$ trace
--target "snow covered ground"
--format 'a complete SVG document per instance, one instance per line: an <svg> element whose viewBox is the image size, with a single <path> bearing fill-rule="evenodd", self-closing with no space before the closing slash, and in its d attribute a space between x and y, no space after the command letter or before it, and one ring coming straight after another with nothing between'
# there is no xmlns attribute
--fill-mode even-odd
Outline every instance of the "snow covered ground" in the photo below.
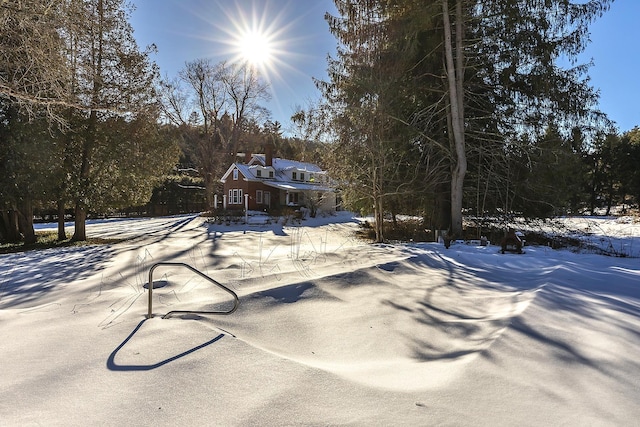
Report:
<svg viewBox="0 0 640 427"><path fill-rule="evenodd" d="M518 426L534 425L607 426L638 425L640 406L640 260L530 246L523 255L500 254L497 247L457 244L448 249L437 243L370 245L354 238L357 221L346 214L291 226L276 224L230 226L211 224L196 216L98 221L88 226L89 236L131 237L125 243L0 255L0 426L161 425L399 425ZM640 231L636 223L601 218L580 236L602 244L623 245L630 256L640 251ZM149 268L159 262L186 263L232 289L240 296L240 308L228 317L190 314L161 318L170 310L228 310L233 304L229 295L184 267L161 265L154 270L153 317L147 320ZM576 231L579 221L566 219Z"/></svg>

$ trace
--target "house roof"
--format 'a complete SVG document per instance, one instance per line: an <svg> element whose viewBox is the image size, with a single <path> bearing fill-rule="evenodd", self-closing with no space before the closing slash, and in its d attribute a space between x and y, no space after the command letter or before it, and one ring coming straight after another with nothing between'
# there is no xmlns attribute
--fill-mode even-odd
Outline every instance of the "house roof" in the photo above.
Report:
<svg viewBox="0 0 640 427"><path fill-rule="evenodd" d="M323 185L311 183L290 181L285 182L264 180L263 183L266 185L280 189L290 191L310 191L329 192L334 191L334 188L328 187Z"/></svg>
<svg viewBox="0 0 640 427"><path fill-rule="evenodd" d="M315 175L326 175L325 171L315 164L285 159L277 158L272 158L272 167L274 171L274 177L258 177L256 171L265 167L265 155L254 155L248 164L240 163L233 163L220 180L224 183L235 168L244 176L245 181L261 182L266 185L288 191L333 191L335 189L324 184L305 181L291 180L290 175L291 171L311 173Z"/></svg>
<svg viewBox="0 0 640 427"><path fill-rule="evenodd" d="M304 171L316 173L324 173L324 171L318 166L316 164L285 159L279 158L272 158L272 164L273 168L277 171L281 171L296 170ZM266 163L265 155L261 154L254 154L252 158L248 164L253 165L257 163L264 167Z"/></svg>
<svg viewBox="0 0 640 427"><path fill-rule="evenodd" d="M230 166L221 179L222 182L225 182L228 177L234 169L238 169L241 174L245 177L245 180L254 181L258 180L252 171L250 171L249 167L250 166L242 163L235 163Z"/></svg>

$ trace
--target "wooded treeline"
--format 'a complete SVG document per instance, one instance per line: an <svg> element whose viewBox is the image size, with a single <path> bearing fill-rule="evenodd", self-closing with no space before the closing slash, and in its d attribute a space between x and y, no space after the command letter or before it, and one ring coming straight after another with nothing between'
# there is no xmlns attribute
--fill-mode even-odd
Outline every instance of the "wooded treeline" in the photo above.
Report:
<svg viewBox="0 0 640 427"><path fill-rule="evenodd" d="M462 213L477 215L498 214L547 215L588 210L615 198L629 201L634 186L622 183L633 178L622 174L622 163L615 164L617 184L603 182L605 141L634 139L627 135L617 137L605 115L597 109L597 91L588 84L588 65L575 63L588 42L588 25L608 10L611 0L574 1L564 0L334 0L338 14L325 16L338 43L337 55L329 60L329 80L317 82L325 102L298 115L311 127L328 122L325 130L333 142L327 145L330 169L344 186L345 201L374 214L377 241L384 241L384 217L398 213L422 215L427 229L447 229L454 237L462 234Z"/></svg>
<svg viewBox="0 0 640 427"><path fill-rule="evenodd" d="M205 59L189 62L174 79L160 79L158 68L150 58L154 47L141 50L136 44L129 21L132 6L124 0L3 0L0 4L0 22L4 31L0 35L0 167L0 241L32 243L36 238L33 225L34 211L58 218L58 239L65 240L64 219L73 218L75 226L73 240L86 240L86 216L119 213L159 215L211 209L219 179L239 151L260 152L266 142L273 144L280 155L303 159L313 143L303 144L300 139L283 137L280 123L269 121L269 112L259 105L269 97L265 81L247 64L212 63Z"/></svg>
<svg viewBox="0 0 640 427"><path fill-rule="evenodd" d="M221 176L240 153L260 153L269 142L278 156L321 164L337 182L346 208L375 216L376 241L384 241L384 221L401 213L423 217L425 228L462 235L462 216L510 215L541 216L608 211L615 205L632 206L640 202L640 129L619 133L597 108L597 91L588 84L588 65L574 62L588 41L588 25L607 10L612 0L571 1L559 0L334 0L339 14L325 17L338 43L337 57L328 59L328 81L317 81L323 100L291 116L298 136L288 137L261 104L270 97L266 83L248 64L196 60L187 63L177 76L162 79L150 56L154 48L139 49L128 21L131 6L124 0L0 0L0 71L0 240L33 242L33 209L58 211L60 239L64 239L64 212L73 211L76 241L86 239L85 220L88 213L133 212L161 215L188 209L211 209Z"/></svg>
<svg viewBox="0 0 640 427"><path fill-rule="evenodd" d="M166 138L158 120L159 114L154 87L157 72L155 64L149 59L150 50L141 51L136 45L128 19L129 10L122 0L39 0L27 1L6 0L0 3L0 24L3 30L0 39L0 137L2 141L0 187L1 218L0 233L2 240L34 242L33 219L34 208L55 206L59 213L59 239L65 239L64 212L72 208L75 225L73 240L86 240L85 220L89 211L99 212L146 202L162 173L175 165L178 158L178 149L174 142Z"/></svg>

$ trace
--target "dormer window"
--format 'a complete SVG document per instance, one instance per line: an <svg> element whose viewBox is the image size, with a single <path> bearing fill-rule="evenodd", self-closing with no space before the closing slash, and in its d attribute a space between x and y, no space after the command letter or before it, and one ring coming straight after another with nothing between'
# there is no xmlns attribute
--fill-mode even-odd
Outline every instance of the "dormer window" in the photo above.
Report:
<svg viewBox="0 0 640 427"><path fill-rule="evenodd" d="M269 173L269 178L274 178L274 171L270 170Z"/></svg>
<svg viewBox="0 0 640 427"><path fill-rule="evenodd" d="M292 172L292 180L297 180L297 172L293 171L295 172Z"/></svg>
<svg viewBox="0 0 640 427"><path fill-rule="evenodd" d="M238 180L238 169L234 169L233 172L233 180Z"/></svg>
<svg viewBox="0 0 640 427"><path fill-rule="evenodd" d="M300 180L303 181L305 180L305 175L304 173L300 173Z"/></svg>
<svg viewBox="0 0 640 427"><path fill-rule="evenodd" d="M262 177L262 171L261 169L257 169L256 172L256 176L258 177Z"/></svg>

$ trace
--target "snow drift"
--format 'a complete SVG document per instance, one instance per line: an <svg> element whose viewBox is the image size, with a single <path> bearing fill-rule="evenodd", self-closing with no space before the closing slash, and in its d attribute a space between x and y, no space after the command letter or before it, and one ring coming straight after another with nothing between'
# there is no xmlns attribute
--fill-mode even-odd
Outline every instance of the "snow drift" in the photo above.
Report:
<svg viewBox="0 0 640 427"><path fill-rule="evenodd" d="M5 425L155 425L175 424L228 425L631 425L639 418L640 380L640 267L638 260L528 246L526 255L500 254L496 246L453 245L449 250L438 244L372 245L354 239L357 222L349 216L325 218L291 227L276 224L227 227L207 223L200 217L182 217L99 222L90 226L89 233L132 237L122 244L0 255L0 359L2 363L0 417ZM154 280L163 283L153 293L153 318L146 320L148 270L156 262L185 262L236 291L241 301L238 311L229 316L181 315L162 320L161 315L172 310L208 310L229 308L230 296L185 269L160 267ZM638 247L640 235L625 236L625 243Z"/></svg>

